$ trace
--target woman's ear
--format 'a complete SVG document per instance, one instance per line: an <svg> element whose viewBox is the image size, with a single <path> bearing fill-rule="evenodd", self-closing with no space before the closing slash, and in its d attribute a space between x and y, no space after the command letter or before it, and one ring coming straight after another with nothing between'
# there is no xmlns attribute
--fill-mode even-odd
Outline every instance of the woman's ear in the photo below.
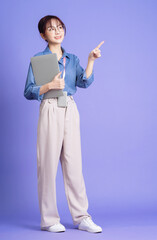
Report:
<svg viewBox="0 0 157 240"><path fill-rule="evenodd" d="M41 37L45 40L46 40L46 38L44 34L42 33L40 33Z"/></svg>

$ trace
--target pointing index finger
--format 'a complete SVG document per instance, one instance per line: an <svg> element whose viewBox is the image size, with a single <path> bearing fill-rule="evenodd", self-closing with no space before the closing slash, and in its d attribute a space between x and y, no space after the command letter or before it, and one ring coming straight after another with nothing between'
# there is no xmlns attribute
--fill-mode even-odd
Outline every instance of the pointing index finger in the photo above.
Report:
<svg viewBox="0 0 157 240"><path fill-rule="evenodd" d="M100 48L103 43L105 42L103 41L95 48Z"/></svg>

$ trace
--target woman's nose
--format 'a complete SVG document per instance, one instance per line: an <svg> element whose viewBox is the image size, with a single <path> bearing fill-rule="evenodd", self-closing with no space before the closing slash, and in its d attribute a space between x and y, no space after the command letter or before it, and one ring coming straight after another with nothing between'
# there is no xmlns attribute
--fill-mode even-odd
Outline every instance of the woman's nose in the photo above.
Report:
<svg viewBox="0 0 157 240"><path fill-rule="evenodd" d="M55 30L55 34L56 32L59 33L59 29L57 27Z"/></svg>

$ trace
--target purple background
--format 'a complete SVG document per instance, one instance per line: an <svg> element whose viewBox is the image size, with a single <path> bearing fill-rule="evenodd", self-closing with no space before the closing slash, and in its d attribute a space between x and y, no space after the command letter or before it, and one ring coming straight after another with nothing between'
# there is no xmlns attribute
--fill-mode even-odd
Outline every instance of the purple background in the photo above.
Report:
<svg viewBox="0 0 157 240"><path fill-rule="evenodd" d="M67 33L62 44L67 52L76 54L80 59L81 65L86 69L88 54L103 40L107 40L101 47L101 58L95 60L94 66L95 80L89 88L85 89L79 88L74 97L80 113L83 171L89 203L89 212L92 216L94 221L103 228L103 233L96 235L76 230L73 226L65 195L64 186L60 163L58 168L57 179L57 204L61 220L67 229L66 233L54 237L62 239L73 237L80 239L125 239L147 239L152 240L157 239L157 176L156 172L157 166L157 53L157 2L153 0L107 0L89 1L82 0L78 1L26 0L5 0L1 9L1 92L0 96L1 122L0 198L0 208L1 222L0 235L5 239L25 239L37 237L43 239L52 239L51 233L40 232L40 217L37 192L37 175L36 152L37 128L39 109L39 102L26 100L23 94L30 58L36 53L45 49L46 43L39 35L37 27L38 21L44 16L50 14L60 16L67 28Z"/></svg>

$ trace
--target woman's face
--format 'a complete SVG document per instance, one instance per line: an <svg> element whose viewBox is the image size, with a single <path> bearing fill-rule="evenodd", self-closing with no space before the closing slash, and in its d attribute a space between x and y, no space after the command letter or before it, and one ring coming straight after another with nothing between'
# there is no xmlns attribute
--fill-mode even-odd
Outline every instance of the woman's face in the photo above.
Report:
<svg viewBox="0 0 157 240"><path fill-rule="evenodd" d="M41 35L44 39L48 41L48 43L59 44L63 41L64 37L64 30L62 24L56 19L50 19L50 20L48 23L47 21L46 28L44 36L42 33Z"/></svg>

